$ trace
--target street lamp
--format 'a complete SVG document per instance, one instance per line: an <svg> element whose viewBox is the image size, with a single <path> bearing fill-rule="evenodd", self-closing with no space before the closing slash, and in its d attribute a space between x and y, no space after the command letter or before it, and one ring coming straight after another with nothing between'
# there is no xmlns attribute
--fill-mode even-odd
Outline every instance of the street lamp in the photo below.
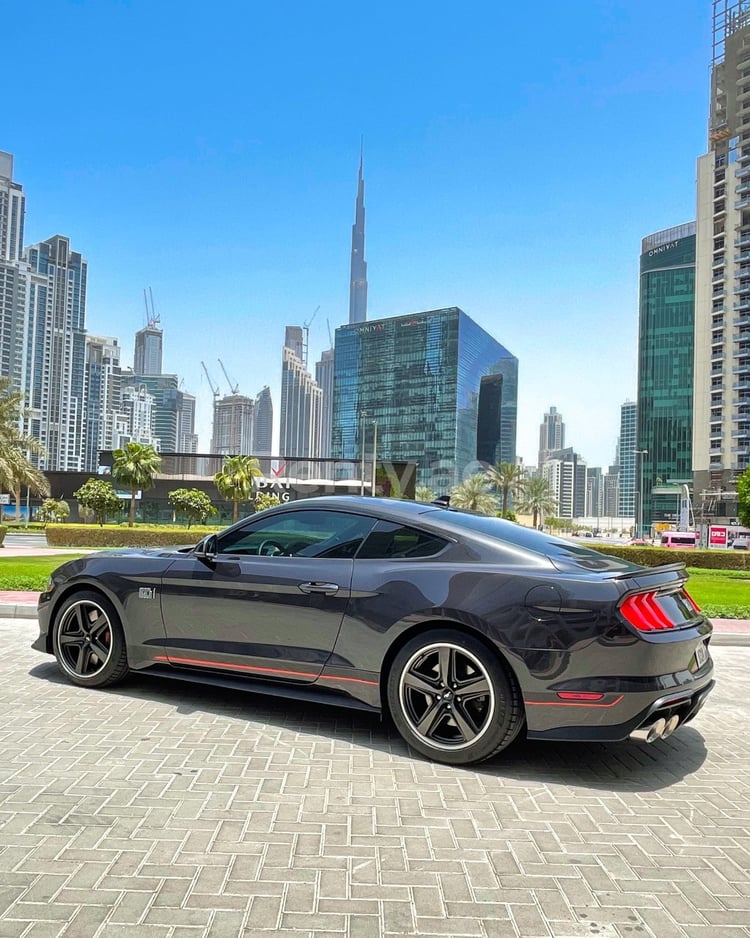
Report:
<svg viewBox="0 0 750 938"><path fill-rule="evenodd" d="M372 422L373 428L373 438L372 461L372 483L371 496L376 496L376 471L377 449L378 427L378 422L374 418Z"/></svg>
<svg viewBox="0 0 750 938"><path fill-rule="evenodd" d="M638 519L637 524L636 537L642 537L643 519L643 465L644 461L643 457L648 454L648 449L639 449L633 451L635 455L641 455L640 466L638 498Z"/></svg>

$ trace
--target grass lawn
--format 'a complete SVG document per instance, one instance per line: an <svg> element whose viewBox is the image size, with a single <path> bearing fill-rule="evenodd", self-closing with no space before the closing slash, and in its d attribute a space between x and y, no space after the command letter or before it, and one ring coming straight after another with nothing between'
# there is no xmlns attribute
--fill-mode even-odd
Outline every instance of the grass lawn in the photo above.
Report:
<svg viewBox="0 0 750 938"><path fill-rule="evenodd" d="M750 618L750 571L721 571L698 568L688 568L690 576L687 588L691 596L706 614L715 618Z"/></svg>
<svg viewBox="0 0 750 938"><path fill-rule="evenodd" d="M750 618L750 571L723 571L689 568L690 577L688 588L690 595L708 616L720 618ZM21 590L40 591L44 589L50 573L57 567L68 560L85 555L72 553L65 555L0 558L0 590Z"/></svg>
<svg viewBox="0 0 750 938"><path fill-rule="evenodd" d="M0 557L0 590L19 590L42 591L45 587L50 573L64 562L85 555L70 553L72 554L23 557L12 556L6 558Z"/></svg>

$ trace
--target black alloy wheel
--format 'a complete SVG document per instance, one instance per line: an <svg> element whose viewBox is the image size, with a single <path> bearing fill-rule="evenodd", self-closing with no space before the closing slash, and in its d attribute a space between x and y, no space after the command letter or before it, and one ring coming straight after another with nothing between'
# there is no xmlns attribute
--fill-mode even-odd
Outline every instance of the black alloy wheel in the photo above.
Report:
<svg viewBox="0 0 750 938"><path fill-rule="evenodd" d="M525 720L518 686L501 660L472 635L450 630L435 630L411 639L397 654L388 677L388 704L396 727L407 742L421 753L437 761L458 765L482 761L510 744L519 732Z"/></svg>
<svg viewBox="0 0 750 938"><path fill-rule="evenodd" d="M69 680L81 686L94 687L104 687L120 680L128 673L127 658L122 626L112 604L103 596L92 591L83 591L71 595L62 605L55 615L52 631L53 649L60 669Z"/></svg>

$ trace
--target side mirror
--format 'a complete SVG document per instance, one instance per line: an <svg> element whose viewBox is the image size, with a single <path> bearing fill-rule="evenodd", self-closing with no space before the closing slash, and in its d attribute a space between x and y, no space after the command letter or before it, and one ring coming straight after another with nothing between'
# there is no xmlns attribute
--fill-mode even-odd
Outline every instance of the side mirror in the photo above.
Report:
<svg viewBox="0 0 750 938"><path fill-rule="evenodd" d="M203 538L194 548L193 555L205 562L210 563L214 561L218 550L217 536L213 533Z"/></svg>

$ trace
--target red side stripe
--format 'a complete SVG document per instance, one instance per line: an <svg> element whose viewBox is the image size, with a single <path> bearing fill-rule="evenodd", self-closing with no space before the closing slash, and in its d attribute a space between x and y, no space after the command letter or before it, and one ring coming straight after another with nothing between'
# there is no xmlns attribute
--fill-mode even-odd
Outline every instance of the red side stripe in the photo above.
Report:
<svg viewBox="0 0 750 938"><path fill-rule="evenodd" d="M159 655L155 656L155 660L176 664L185 664L189 665L266 674L272 674L302 678L318 679L336 682L345 682L358 683L373 686L378 686L377 682L357 678L328 675L318 675L313 673L267 667L189 658Z"/></svg>

